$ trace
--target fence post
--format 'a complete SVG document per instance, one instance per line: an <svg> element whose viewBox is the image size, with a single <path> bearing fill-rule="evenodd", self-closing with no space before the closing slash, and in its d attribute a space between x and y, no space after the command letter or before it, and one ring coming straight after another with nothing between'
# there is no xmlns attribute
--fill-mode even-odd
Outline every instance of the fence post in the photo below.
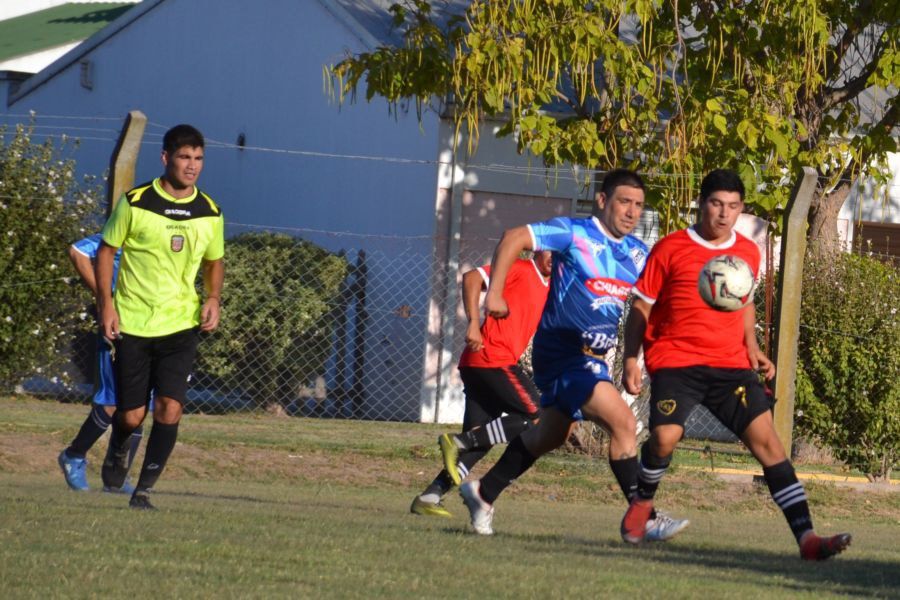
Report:
<svg viewBox="0 0 900 600"><path fill-rule="evenodd" d="M148 118L139 110L133 110L128 113L111 157L109 179L107 189L107 200L108 214L111 214L116 202L123 194L134 186L135 168L146 123Z"/></svg>
<svg viewBox="0 0 900 600"><path fill-rule="evenodd" d="M803 167L786 208L781 244L780 276L777 292L777 312L775 326L775 358L777 371L774 387L776 401L774 413L776 431L787 455L791 457L797 360L801 303L801 292L806 245L806 234L808 213L817 185L817 172L809 167Z"/></svg>

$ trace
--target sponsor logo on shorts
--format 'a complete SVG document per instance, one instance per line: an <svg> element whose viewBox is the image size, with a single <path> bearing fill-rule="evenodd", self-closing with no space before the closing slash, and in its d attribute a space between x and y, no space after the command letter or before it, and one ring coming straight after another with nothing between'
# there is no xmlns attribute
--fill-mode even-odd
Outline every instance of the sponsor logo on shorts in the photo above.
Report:
<svg viewBox="0 0 900 600"><path fill-rule="evenodd" d="M171 238L171 250L176 253L182 251L184 244L185 238L181 235L173 235Z"/></svg>
<svg viewBox="0 0 900 600"><path fill-rule="evenodd" d="M594 294L598 296L610 296L622 301L626 300L632 287L630 283L617 279L600 277L591 279L585 282L585 286Z"/></svg>
<svg viewBox="0 0 900 600"><path fill-rule="evenodd" d="M665 399L657 402L657 408L662 415L670 416L675 410L677 406L675 399Z"/></svg>

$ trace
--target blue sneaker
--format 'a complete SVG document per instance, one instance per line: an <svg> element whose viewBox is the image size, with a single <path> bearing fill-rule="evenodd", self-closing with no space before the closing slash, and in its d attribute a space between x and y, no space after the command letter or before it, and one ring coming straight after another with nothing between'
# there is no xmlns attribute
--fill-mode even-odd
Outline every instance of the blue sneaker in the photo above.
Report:
<svg viewBox="0 0 900 600"><path fill-rule="evenodd" d="M103 492L107 493L118 494L126 494L130 495L134 493L135 487L126 478L126 480L121 487L114 487L106 485L103 486Z"/></svg>
<svg viewBox="0 0 900 600"><path fill-rule="evenodd" d="M58 463L64 475L66 482L71 489L77 491L88 491L89 487L86 478L86 471L87 461L83 458L72 458L67 455L65 449L58 455Z"/></svg>

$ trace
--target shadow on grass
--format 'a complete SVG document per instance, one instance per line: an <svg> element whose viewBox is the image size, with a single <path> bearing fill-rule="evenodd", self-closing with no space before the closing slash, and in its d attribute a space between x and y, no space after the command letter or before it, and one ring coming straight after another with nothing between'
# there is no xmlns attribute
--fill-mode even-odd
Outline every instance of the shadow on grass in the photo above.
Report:
<svg viewBox="0 0 900 600"><path fill-rule="evenodd" d="M722 571L722 581L733 582L743 576L759 584L764 578L772 580L773 593L787 589L801 591L821 590L825 592L869 596L873 595L893 596L900 587L900 572L895 561L854 558L852 546L842 555L824 562L807 562L799 559L799 552L786 553L743 547L692 545L683 539L668 543L647 543L634 547L618 541L580 538L562 535L508 534L501 533L498 537L518 540L535 552L563 552L620 558L634 561L634 569L640 572L642 563L654 562L669 565L684 565L686 569L704 568L703 577L715 577L715 571ZM447 532L458 533L458 529L448 528Z"/></svg>

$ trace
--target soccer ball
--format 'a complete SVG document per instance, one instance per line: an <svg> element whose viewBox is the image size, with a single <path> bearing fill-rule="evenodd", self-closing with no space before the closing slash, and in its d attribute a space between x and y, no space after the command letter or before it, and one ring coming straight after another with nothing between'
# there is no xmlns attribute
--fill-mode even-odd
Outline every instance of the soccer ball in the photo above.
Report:
<svg viewBox="0 0 900 600"><path fill-rule="evenodd" d="M734 255L720 255L709 260L701 269L698 281L698 291L705 302L715 310L730 312L739 310L749 304L752 299L755 285L755 280L752 270L746 261Z"/></svg>

